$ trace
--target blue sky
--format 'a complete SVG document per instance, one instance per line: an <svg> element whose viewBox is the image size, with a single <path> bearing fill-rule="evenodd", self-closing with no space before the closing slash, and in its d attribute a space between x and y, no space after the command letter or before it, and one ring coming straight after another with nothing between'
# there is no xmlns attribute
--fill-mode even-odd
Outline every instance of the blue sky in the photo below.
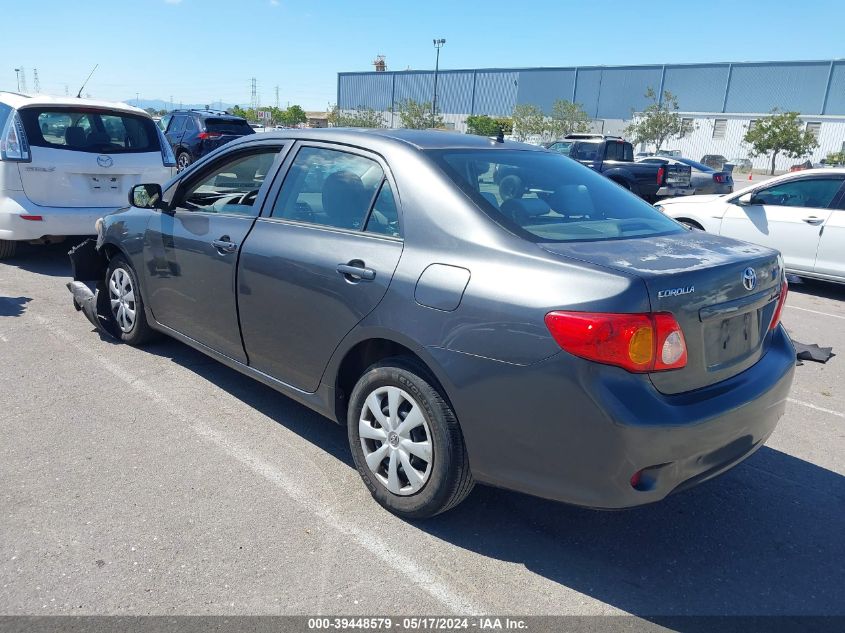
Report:
<svg viewBox="0 0 845 633"><path fill-rule="evenodd" d="M273 104L278 84L281 104L298 103L307 109L319 109L336 100L336 72L370 70L376 54L386 54L388 70L434 68L433 37L447 38L441 53L441 68L594 65L843 58L842 27L845 22L845 2L838 0L668 2L664 0L538 1L428 1L251 0L4 0L2 10L3 35L0 39L0 89L16 89L15 67L24 66L30 91L33 86L32 68L37 68L43 92L74 94L96 62L100 65L85 91L95 97L116 100L155 98L187 103L249 103L251 77L256 77L262 104Z"/></svg>

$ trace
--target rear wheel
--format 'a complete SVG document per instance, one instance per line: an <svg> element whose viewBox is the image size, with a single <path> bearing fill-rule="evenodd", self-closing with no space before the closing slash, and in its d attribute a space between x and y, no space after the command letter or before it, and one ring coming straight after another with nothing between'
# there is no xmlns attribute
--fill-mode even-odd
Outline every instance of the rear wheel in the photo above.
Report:
<svg viewBox="0 0 845 633"><path fill-rule="evenodd" d="M187 152L183 150L177 154L176 164L177 168L177 172L180 172L187 168L193 161L191 155Z"/></svg>
<svg viewBox="0 0 845 633"><path fill-rule="evenodd" d="M106 275L106 291L108 295L110 315L115 332L122 341L132 345L140 345L155 337L155 331L148 325L144 310L144 306L136 273L124 256L116 255L110 261Z"/></svg>
<svg viewBox="0 0 845 633"><path fill-rule="evenodd" d="M388 359L369 368L359 380L351 394L348 416L348 436L354 461L361 477L373 496L383 507L400 516L413 519L430 517L454 507L468 495L474 484L461 431L452 409L427 377L427 372L411 359L399 357Z"/></svg>
<svg viewBox="0 0 845 633"><path fill-rule="evenodd" d="M704 231L704 229L699 223L692 220L684 219L678 219L678 222L691 229L696 230Z"/></svg>
<svg viewBox="0 0 845 633"><path fill-rule="evenodd" d="M0 240L0 260L10 258L14 256L16 249L17 242L9 240Z"/></svg>

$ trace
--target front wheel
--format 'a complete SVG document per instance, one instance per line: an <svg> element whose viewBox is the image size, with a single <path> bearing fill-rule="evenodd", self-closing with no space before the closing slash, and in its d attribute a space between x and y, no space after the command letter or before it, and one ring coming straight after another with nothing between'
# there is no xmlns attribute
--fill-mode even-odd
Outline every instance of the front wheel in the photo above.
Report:
<svg viewBox="0 0 845 633"><path fill-rule="evenodd" d="M144 343L155 337L155 332L148 324L144 310L144 306L136 273L130 263L121 255L116 255L110 261L106 275L106 291L108 295L108 303L114 332L123 342L136 346Z"/></svg>
<svg viewBox="0 0 845 633"><path fill-rule="evenodd" d="M370 367L359 380L351 394L348 416L348 435L353 458L360 475L376 501L388 510L404 518L415 519L430 517L454 507L468 495L474 484L461 431L452 409L432 383L424 369L411 359L392 358Z"/></svg>

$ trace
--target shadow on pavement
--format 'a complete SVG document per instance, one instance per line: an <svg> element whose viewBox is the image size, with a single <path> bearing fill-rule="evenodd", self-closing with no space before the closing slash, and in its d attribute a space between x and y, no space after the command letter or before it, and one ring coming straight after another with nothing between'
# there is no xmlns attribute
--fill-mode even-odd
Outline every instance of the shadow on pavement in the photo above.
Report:
<svg viewBox="0 0 845 633"><path fill-rule="evenodd" d="M845 580L845 477L765 446L741 465L721 477L650 506L625 511L607 512L578 508L479 485L459 508L414 526L456 546L487 557L516 563L550 580L628 612L645 617L674 615L845 614L842 590ZM275 391L175 341L164 340L146 348L147 352L171 358L353 468L345 430Z"/></svg>
<svg viewBox="0 0 845 633"><path fill-rule="evenodd" d="M845 301L845 284L841 284L805 278L795 279L790 274L789 289L789 293L794 293L831 299L839 301Z"/></svg>
<svg viewBox="0 0 845 633"><path fill-rule="evenodd" d="M18 297L10 297L0 296L0 317L17 317L22 315L26 309L26 304L33 300L29 297L20 296Z"/></svg>
<svg viewBox="0 0 845 633"><path fill-rule="evenodd" d="M11 258L0 262L0 266L13 266L33 273L52 276L71 276L72 272L69 258L67 254L72 247L88 238L86 236L76 238L69 238L60 243L47 245L33 245L25 243L18 244L16 254Z"/></svg>

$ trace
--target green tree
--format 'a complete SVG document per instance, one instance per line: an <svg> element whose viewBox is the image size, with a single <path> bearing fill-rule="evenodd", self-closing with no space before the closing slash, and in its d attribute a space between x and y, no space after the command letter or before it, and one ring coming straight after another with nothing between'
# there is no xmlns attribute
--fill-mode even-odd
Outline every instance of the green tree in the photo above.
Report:
<svg viewBox="0 0 845 633"><path fill-rule="evenodd" d="M513 124L512 119L504 118L494 118L487 115L473 115L466 118L467 129L467 133L482 136L498 136L500 129L503 134L512 134Z"/></svg>
<svg viewBox="0 0 845 633"><path fill-rule="evenodd" d="M692 129L683 120L677 112L678 108L677 98L670 91L664 91L662 102L653 88L649 87L644 96L652 101L643 111L625 130L625 134L630 137L634 144L642 143L655 145L656 150L660 150L664 142L671 138L680 138Z"/></svg>
<svg viewBox="0 0 845 633"><path fill-rule="evenodd" d="M290 106L285 110L282 113L281 119L283 124L291 126L295 126L299 124L307 122L307 116L304 110L297 104Z"/></svg>
<svg viewBox="0 0 845 633"><path fill-rule="evenodd" d="M407 99L399 104L399 110L402 127L409 129L421 129L440 128L444 126L444 121L442 117L439 113L432 114L432 106L430 102L418 102L412 99Z"/></svg>
<svg viewBox="0 0 845 633"><path fill-rule="evenodd" d="M590 120L589 116L580 105L567 100L559 99L554 102L550 119L547 123L547 130L553 141L572 133L587 132L590 130Z"/></svg>
<svg viewBox="0 0 845 633"><path fill-rule="evenodd" d="M328 111L328 123L334 127L380 128L385 127L384 113L376 111L371 108L360 108L352 110L341 111L336 104Z"/></svg>
<svg viewBox="0 0 845 633"><path fill-rule="evenodd" d="M845 150L842 151L831 153L827 155L824 162L827 164L837 165L841 165L845 164Z"/></svg>
<svg viewBox="0 0 845 633"><path fill-rule="evenodd" d="M513 127L513 136L519 141L524 141L533 136L543 136L546 134L548 127L544 114L540 108L532 104L520 104L514 107L512 115Z"/></svg>
<svg viewBox="0 0 845 633"><path fill-rule="evenodd" d="M799 158L807 155L818 146L818 142L814 134L806 129L799 118L799 112L780 112L775 108L770 115L764 118L757 120L755 126L750 126L743 140L751 146L751 156L765 155L771 153L770 174L774 174L777 155L782 153L791 158Z"/></svg>

